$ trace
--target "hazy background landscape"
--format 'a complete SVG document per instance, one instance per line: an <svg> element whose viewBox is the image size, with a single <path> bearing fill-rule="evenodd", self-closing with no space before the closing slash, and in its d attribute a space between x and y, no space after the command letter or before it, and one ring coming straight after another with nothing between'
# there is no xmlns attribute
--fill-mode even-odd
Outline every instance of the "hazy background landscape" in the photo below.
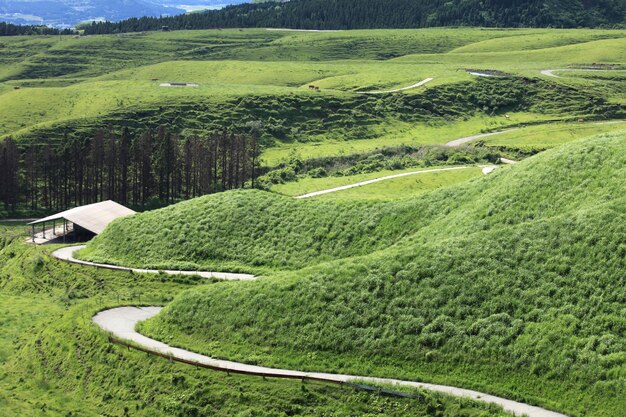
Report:
<svg viewBox="0 0 626 417"><path fill-rule="evenodd" d="M82 22L93 20L104 20L115 21L132 17L174 15L200 10L221 8L227 5L245 3L249 1L242 0L137 0L4 0L0 0L0 21L17 24L40 25L46 25L61 28L73 27Z"/></svg>

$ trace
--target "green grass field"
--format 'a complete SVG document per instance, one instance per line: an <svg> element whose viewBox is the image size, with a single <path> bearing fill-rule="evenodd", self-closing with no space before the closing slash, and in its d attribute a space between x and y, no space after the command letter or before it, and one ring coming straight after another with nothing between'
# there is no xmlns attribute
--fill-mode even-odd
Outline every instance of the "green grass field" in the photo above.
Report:
<svg viewBox="0 0 626 417"><path fill-rule="evenodd" d="M438 143L511 125L562 119L618 117L624 113L615 106L626 101L626 91L620 71L589 72L575 71L556 73L562 77L545 77L539 71L596 64L625 65L624 31L594 30L465 29L367 30L326 33L273 31L259 29L188 31L79 37L13 37L0 40L0 98L0 135L12 135L36 141L41 137L58 138L64 130L87 134L99 126L142 128L167 123L189 132L215 131L227 126L244 129L247 123L261 123L264 134L264 161L271 166L297 147L304 157L328 156L403 144ZM497 98L517 88L506 79L485 81L467 73L465 69L501 71L511 75L546 82L526 95L537 98L514 106L506 100L496 105ZM435 78L430 84L388 97L364 97L355 92L397 88L411 85L426 78ZM198 88L160 88L162 82L198 82ZM455 103L455 97L470 97L470 103ZM545 94L557 87L562 89L552 98ZM321 87L321 93L308 90L310 84ZM487 85L498 82L501 92Z"/></svg>
<svg viewBox="0 0 626 417"><path fill-rule="evenodd" d="M350 199L379 199L392 200L412 197L434 189L454 184L481 175L481 168L470 168L458 170L418 174L405 177L391 179L355 188L317 197L327 199L341 198ZM298 196L317 191L334 188L395 174L424 170L424 168L411 168L403 170L387 170L347 176L319 178L306 178L283 184L274 185L271 191L290 196ZM430 167L427 169L435 169L438 167Z"/></svg>

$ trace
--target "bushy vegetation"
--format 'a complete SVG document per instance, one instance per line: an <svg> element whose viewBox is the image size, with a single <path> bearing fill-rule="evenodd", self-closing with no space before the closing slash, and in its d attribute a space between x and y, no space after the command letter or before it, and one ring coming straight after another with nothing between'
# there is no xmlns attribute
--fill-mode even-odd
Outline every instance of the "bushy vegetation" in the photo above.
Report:
<svg viewBox="0 0 626 417"><path fill-rule="evenodd" d="M308 178L341 177L352 176L382 171L400 170L410 168L460 164L497 163L499 158L499 154L492 149L481 147L466 147L456 148L440 146L424 146L420 147L402 146L403 147L383 148L374 152L321 158L302 159L297 153L291 154L288 160L281 162L257 180L259 188L268 189L277 184L283 184ZM359 182L355 180L351 182Z"/></svg>
<svg viewBox="0 0 626 417"><path fill-rule="evenodd" d="M272 225L284 223L285 211L266 205L275 198L261 193L232 193L229 198L269 209L255 222L230 222L228 232L220 236L220 248L254 239L256 246L278 254L286 240L301 251L285 252L291 265L310 265L299 272L272 273L256 282L227 284L185 292L174 300L162 314L142 327L152 336L215 355L261 363L431 380L473 387L555 408L575 416L615 416L624 411L625 327L624 315L624 199L625 135L614 134L562 146L485 177L430 193L411 203L353 205L352 217L343 214L344 202L326 206L322 214L311 210L315 203L310 201L284 202L287 207L299 206L300 223L331 211L338 220L349 217L352 224L370 220L372 213L384 208L390 214L371 231L356 233L353 242L344 241L341 254L357 256L325 263L330 257L312 258L301 248L332 235L332 231L317 235L312 227L293 240L289 233L274 234ZM137 216L118 222L90 246L106 260L107 251L115 261L135 262L146 253L146 244L124 245L129 236L138 235L152 243L143 231L182 215L196 204L208 202L212 198L184 203L153 214L155 218ZM194 223L183 221L168 229L167 242L195 235L186 231ZM195 222L213 218L218 211L196 210ZM383 244L363 245L365 238L380 239L389 239ZM222 206L224 217L234 212L232 204ZM168 252L160 248L162 259L178 251L174 247Z"/></svg>

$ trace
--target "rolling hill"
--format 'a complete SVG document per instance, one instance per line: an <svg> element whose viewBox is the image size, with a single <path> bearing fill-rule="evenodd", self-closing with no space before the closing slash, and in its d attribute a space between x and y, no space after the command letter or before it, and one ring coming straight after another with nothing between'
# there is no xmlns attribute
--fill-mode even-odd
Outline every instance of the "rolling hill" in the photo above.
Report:
<svg viewBox="0 0 626 417"><path fill-rule="evenodd" d="M158 17L162 15L178 15L190 10L205 8L218 7L228 4L242 3L244 0L205 0L200 2L196 0L185 1L180 3L155 0L115 0L111 1L93 0L0 0L0 20L14 24L37 25L45 25L58 28L64 28L73 27L85 21L96 20L118 21L124 19L148 16Z"/></svg>
<svg viewBox="0 0 626 417"><path fill-rule="evenodd" d="M248 260L248 268L265 266L265 277L253 283L225 283L181 293L162 313L142 328L151 336L209 354L256 363L289 365L307 369L364 372L375 375L425 379L475 388L544 405L577 416L616 416L626 408L623 381L626 363L624 339L624 255L626 136L622 133L575 142L550 150L488 176L429 193L409 202L345 206L346 202L325 202L325 211L355 210L353 215L338 216L338 224L351 224L345 230L365 224L372 232L352 234L328 227L311 202L292 202L289 216L269 203L277 198L257 192L241 192L210 196L119 221L88 245L88 255L97 253L100 260L134 263L148 254L148 259L183 259L187 254L181 241L201 240L197 243L232 248ZM331 256L310 257L310 250L287 251L283 265L254 257L251 240L264 252L279 256L287 242L323 241L327 238L342 240L342 251ZM254 226L242 221L236 211L242 207L256 212ZM379 219L367 217L382 210L391 214ZM289 272L290 266L309 265L298 272ZM148 248L139 242L165 242ZM196 257L209 263L211 252ZM362 245L369 237L377 244Z"/></svg>

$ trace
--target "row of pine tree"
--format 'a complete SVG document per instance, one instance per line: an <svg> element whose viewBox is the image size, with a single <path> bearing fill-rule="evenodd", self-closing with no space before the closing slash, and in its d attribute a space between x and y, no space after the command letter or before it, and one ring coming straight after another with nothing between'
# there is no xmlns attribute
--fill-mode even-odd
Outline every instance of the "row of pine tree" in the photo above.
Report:
<svg viewBox="0 0 626 417"><path fill-rule="evenodd" d="M166 26L169 30L223 28L276 27L306 29L360 29L383 28L411 28L455 26L508 27L544 27L567 28L607 26L612 27L623 26L626 21L626 3L622 0L599 0L595 1L575 0L524 0L520 1L506 0L432 0L428 1L408 0L292 0L288 2L271 2L236 5L217 10L159 18L153 17L133 18L117 22L96 22L85 28L85 34L103 34L160 30Z"/></svg>
<svg viewBox="0 0 626 417"><path fill-rule="evenodd" d="M110 199L139 209L164 205L210 193L253 185L259 170L259 152L256 135L224 134L205 136L192 136L184 139L162 126L155 130L148 130L132 136L127 129L117 136L113 131L100 130L92 137L67 139L62 142L50 142L20 146L14 139L8 138L0 143L0 200L8 212L23 209L34 211L56 211L79 205L88 204Z"/></svg>

